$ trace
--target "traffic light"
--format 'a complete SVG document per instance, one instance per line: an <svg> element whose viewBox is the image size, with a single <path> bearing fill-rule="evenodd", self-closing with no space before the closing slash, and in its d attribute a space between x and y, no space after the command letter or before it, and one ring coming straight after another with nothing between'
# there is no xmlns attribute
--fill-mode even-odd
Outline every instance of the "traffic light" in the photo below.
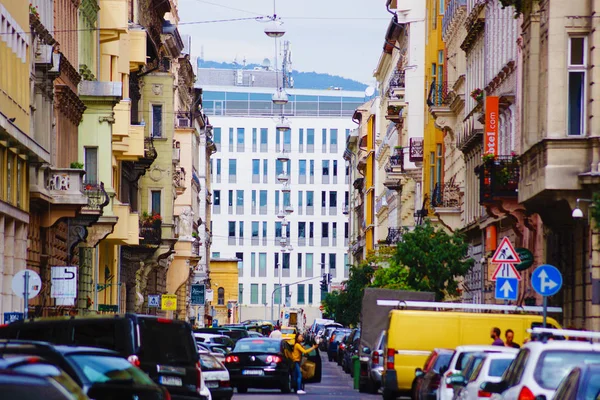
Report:
<svg viewBox="0 0 600 400"><path fill-rule="evenodd" d="M330 274L324 274L321 281L320 287L322 292L328 292L328 275Z"/></svg>
<svg viewBox="0 0 600 400"><path fill-rule="evenodd" d="M230 309L228 309L227 314L228 318L231 318L232 314L232 310Z"/></svg>

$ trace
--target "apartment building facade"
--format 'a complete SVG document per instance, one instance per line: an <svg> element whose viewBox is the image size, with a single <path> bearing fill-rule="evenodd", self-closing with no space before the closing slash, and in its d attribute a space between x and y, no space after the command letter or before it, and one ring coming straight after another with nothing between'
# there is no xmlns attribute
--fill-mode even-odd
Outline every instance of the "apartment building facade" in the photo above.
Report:
<svg viewBox="0 0 600 400"><path fill-rule="evenodd" d="M232 78L228 85L212 85L216 70L202 70L198 70L199 84L203 87L205 112L213 125L213 139L218 151L211 157L212 213L212 258L238 258L239 276L238 299L243 319L270 318L272 309L276 320L284 305L303 308L309 320L320 315L319 306L321 301L320 282L323 273L332 274L332 289L338 288L349 272L347 252L349 233L348 219L343 207L349 203L349 170L344 159L345 141L355 126L350 119L356 107L364 101L364 93L333 90L312 90L286 89L290 100L285 106L284 112L291 126L290 130L278 131L276 126L279 109L270 102L275 87L251 87L234 83L235 74L230 70L221 73ZM237 76L245 77L252 74L252 70L240 70ZM281 216L287 210L287 221ZM287 176L283 185L281 176ZM220 289L212 286L215 293Z"/></svg>

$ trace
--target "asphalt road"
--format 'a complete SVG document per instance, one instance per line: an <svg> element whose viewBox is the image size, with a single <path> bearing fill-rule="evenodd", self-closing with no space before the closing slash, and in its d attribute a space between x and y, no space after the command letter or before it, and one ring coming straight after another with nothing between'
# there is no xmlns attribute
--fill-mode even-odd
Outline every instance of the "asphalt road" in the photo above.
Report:
<svg viewBox="0 0 600 400"><path fill-rule="evenodd" d="M347 374L335 363L329 362L326 355L321 354L323 365L323 370L322 381L317 384L309 384L305 385L306 395L284 394L275 390L267 390L249 389L248 394L234 394L233 400L260 400L264 399L273 400L284 399L288 400L301 399L317 399L340 400L372 400L376 399L381 400L381 394L376 395L361 393L353 389L352 378Z"/></svg>

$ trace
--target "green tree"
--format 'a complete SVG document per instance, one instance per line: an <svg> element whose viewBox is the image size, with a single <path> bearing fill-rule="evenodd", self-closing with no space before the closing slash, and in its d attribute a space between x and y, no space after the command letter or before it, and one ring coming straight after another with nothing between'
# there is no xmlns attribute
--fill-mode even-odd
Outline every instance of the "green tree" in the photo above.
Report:
<svg viewBox="0 0 600 400"><path fill-rule="evenodd" d="M445 295L458 295L458 283L455 278L464 276L471 268L474 261L467 257L468 251L468 245L459 233L449 234L442 229L436 229L427 221L422 225L416 226L414 230L403 234L402 241L398 243L394 257L394 263L399 266L406 266L407 275L406 282L413 289L419 291L430 291L435 293L438 301L443 300ZM402 275L398 275L397 279L401 280Z"/></svg>
<svg viewBox="0 0 600 400"><path fill-rule="evenodd" d="M381 268L375 271L374 275L374 279L371 285L372 287L383 288L398 290L414 290L408 283L409 270L404 266L399 266L392 262L387 268Z"/></svg>

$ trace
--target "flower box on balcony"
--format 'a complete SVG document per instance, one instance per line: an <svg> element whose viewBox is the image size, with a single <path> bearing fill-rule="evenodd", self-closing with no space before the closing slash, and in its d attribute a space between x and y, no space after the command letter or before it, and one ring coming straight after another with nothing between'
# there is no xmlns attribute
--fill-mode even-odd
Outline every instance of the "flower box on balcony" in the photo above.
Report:
<svg viewBox="0 0 600 400"><path fill-rule="evenodd" d="M516 198L518 195L518 189L520 169L518 160L515 154L507 156L484 155L482 158L483 163L479 166L475 168L475 173L479 176L480 182L480 203L483 204L503 198Z"/></svg>

